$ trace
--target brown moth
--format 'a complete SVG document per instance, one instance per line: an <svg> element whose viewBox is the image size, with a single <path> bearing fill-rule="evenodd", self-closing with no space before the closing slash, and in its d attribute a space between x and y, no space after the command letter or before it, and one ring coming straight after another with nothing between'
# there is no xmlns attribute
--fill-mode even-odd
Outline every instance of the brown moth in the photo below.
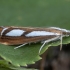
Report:
<svg viewBox="0 0 70 70"><path fill-rule="evenodd" d="M70 35L70 31L65 29L63 29L56 27L40 28L38 27L15 27L13 26L9 27L5 27L1 26L0 29L0 42L1 44L10 45L20 45L17 47L15 47L15 49L25 45L29 43L38 42L43 42L43 44L40 49L39 52L39 54L41 50L44 45L49 42L52 41L60 39L62 43L62 37L69 36Z"/></svg>

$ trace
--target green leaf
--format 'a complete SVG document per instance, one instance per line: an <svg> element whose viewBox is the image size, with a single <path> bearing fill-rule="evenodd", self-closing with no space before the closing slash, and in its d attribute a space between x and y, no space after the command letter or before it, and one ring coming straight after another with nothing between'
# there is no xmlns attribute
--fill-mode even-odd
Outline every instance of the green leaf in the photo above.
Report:
<svg viewBox="0 0 70 70"><path fill-rule="evenodd" d="M0 59L0 65L1 67L5 67L9 68L10 66L8 62L2 59Z"/></svg>
<svg viewBox="0 0 70 70"><path fill-rule="evenodd" d="M60 45L61 41L60 43L60 40L56 41L53 41L45 45L41 51L41 53L39 54L39 50L42 44L38 43L29 45L26 45L20 48L16 49L13 48L16 46L10 46L0 45L0 55L2 58L16 66L26 66L28 64L32 64L41 59L41 58L42 57L38 56L44 53L48 48L49 47L53 46L57 46ZM63 44L67 44L70 43L70 37L67 37L63 38Z"/></svg>
<svg viewBox="0 0 70 70"><path fill-rule="evenodd" d="M14 49L14 46L10 46L0 45L0 56L7 61L8 61L14 65L17 66L26 66L28 64L32 64L36 62L34 61L37 61L41 59L41 57L39 55L39 49L41 45L39 44L35 44L31 45L27 45L17 49Z"/></svg>
<svg viewBox="0 0 70 70"><path fill-rule="evenodd" d="M12 69L7 68L3 67L0 67L0 70L14 70Z"/></svg>
<svg viewBox="0 0 70 70"><path fill-rule="evenodd" d="M18 68L12 68L15 70L39 70L37 69L31 69L29 68L30 69L26 68L21 67L23 68L20 67Z"/></svg>

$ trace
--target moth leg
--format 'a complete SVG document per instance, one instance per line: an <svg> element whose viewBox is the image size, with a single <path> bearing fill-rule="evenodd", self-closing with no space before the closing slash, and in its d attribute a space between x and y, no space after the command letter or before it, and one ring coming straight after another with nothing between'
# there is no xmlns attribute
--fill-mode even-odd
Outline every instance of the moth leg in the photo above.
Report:
<svg viewBox="0 0 70 70"><path fill-rule="evenodd" d="M64 34L63 36L61 32L60 40L61 42L60 47L60 51L62 48L62 40L64 36Z"/></svg>
<svg viewBox="0 0 70 70"><path fill-rule="evenodd" d="M19 48L29 43L25 43L23 44L18 46L13 49L15 49Z"/></svg>
<svg viewBox="0 0 70 70"><path fill-rule="evenodd" d="M50 42L56 40L60 39L60 36L58 36L53 38L52 38L48 40L45 40L42 46L40 47L39 52L40 53L45 44ZM62 40L62 39L61 38L61 40Z"/></svg>

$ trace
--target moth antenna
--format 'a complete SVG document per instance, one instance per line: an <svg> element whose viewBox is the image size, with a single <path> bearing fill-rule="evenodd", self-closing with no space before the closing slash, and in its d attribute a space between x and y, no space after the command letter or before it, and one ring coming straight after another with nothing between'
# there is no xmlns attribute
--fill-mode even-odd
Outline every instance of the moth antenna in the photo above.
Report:
<svg viewBox="0 0 70 70"><path fill-rule="evenodd" d="M46 43L46 40L41 47L40 46L39 52L39 54Z"/></svg>
<svg viewBox="0 0 70 70"><path fill-rule="evenodd" d="M40 47L39 52L40 53L45 44L50 42L56 40L60 39L60 36L58 36L53 38L52 38L48 40L44 41L43 45Z"/></svg>
<svg viewBox="0 0 70 70"><path fill-rule="evenodd" d="M25 43L21 45L14 48L15 49L19 48L27 44L28 43Z"/></svg>
<svg viewBox="0 0 70 70"><path fill-rule="evenodd" d="M60 51L62 50L62 41L63 39L62 34L61 32L60 42L61 40Z"/></svg>
<svg viewBox="0 0 70 70"><path fill-rule="evenodd" d="M61 31L61 35L60 39L61 43L60 48L60 52L62 49L62 43L64 35L63 35ZM67 30L66 32L66 36L70 36L68 35L67 34Z"/></svg>

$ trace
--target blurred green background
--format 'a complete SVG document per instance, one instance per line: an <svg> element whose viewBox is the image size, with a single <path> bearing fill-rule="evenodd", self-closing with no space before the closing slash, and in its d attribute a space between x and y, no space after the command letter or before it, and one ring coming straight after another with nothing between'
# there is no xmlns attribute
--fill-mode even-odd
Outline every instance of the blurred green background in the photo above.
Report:
<svg viewBox="0 0 70 70"><path fill-rule="evenodd" d="M36 27L47 27L54 26L63 28L70 29L70 0L0 0L0 26L24 26L22 27L26 26L30 26L31 28L31 26Z"/></svg>

